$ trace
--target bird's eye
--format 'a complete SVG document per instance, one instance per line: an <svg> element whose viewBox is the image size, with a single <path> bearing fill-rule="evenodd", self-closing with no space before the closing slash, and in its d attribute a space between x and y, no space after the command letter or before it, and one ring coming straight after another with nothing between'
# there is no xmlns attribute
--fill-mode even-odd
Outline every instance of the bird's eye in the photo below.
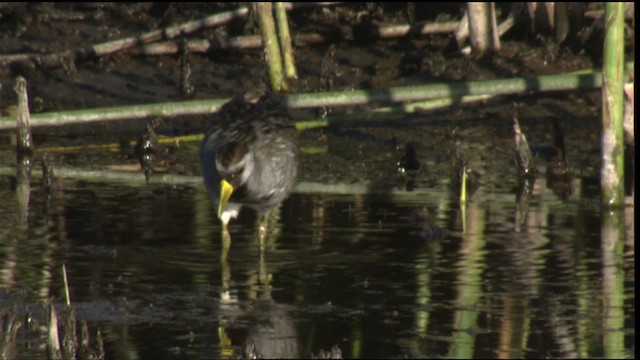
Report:
<svg viewBox="0 0 640 360"><path fill-rule="evenodd" d="M228 175L229 180L233 180L237 178L240 178L243 171L244 171L244 167L240 167L236 169L235 169L231 172Z"/></svg>

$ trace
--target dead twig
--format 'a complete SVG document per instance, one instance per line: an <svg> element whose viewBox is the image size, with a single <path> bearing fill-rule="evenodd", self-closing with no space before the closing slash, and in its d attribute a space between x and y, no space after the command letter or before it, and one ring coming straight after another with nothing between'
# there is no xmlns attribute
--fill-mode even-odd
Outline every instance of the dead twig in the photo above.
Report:
<svg viewBox="0 0 640 360"><path fill-rule="evenodd" d="M245 18L248 14L248 8L244 7L238 9L208 16L204 18L146 33L139 36L128 37L99 44L93 45L87 48L81 48L73 51L69 50L46 55L38 54L21 54L0 56L0 64L5 65L16 62L35 61L46 67L59 66L65 58L70 58L74 60L80 58L85 58L91 55L96 56L103 56L127 49L137 45L145 44L164 39L171 39L181 35L195 32L205 28L217 26L224 24L236 18Z"/></svg>
<svg viewBox="0 0 640 360"><path fill-rule="evenodd" d="M154 42L165 39L172 39L181 35L193 33L203 29L217 26L225 24L235 19L248 17L249 8L245 7L241 7L233 10L211 15L201 19L195 20L146 33L138 36L133 36L93 45L89 47L72 50L67 50L50 54L41 54L37 53L29 54L18 54L4 55L0 56L0 65L6 65L14 63L33 61L44 67L57 67L70 60L74 61L78 59L83 59L92 56L103 56L111 54L137 46ZM303 8L313 6L326 6L340 4L340 2L317 2L313 3L285 3L285 9L289 11L293 9Z"/></svg>
<svg viewBox="0 0 640 360"><path fill-rule="evenodd" d="M455 31L459 25L459 21L451 21L445 22L426 23L410 25L394 25L379 27L374 34L384 39L401 37L413 34L425 35L429 34L448 33Z"/></svg>
<svg viewBox="0 0 640 360"><path fill-rule="evenodd" d="M238 49L253 49L262 47L262 41L260 35L250 35L210 40L200 39L193 39L185 42L189 52L198 53L204 53L217 50ZM419 25L395 25L380 27L375 30L373 35L385 39L397 38L413 34L418 34L422 35L431 34L453 32L458 27L458 22L446 22L442 23L427 23ZM126 52L130 55L160 55L175 54L180 51L180 44L175 41L165 41L144 45L132 48ZM331 39L324 35L317 33L301 33L293 36L293 41L297 46L306 45L310 45L329 42ZM513 25L513 20L512 18L509 27Z"/></svg>

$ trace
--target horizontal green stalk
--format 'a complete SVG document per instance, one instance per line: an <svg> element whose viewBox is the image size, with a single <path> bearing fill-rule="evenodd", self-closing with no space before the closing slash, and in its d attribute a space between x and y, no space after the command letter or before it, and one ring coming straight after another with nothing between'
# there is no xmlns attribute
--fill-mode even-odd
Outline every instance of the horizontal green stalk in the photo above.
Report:
<svg viewBox="0 0 640 360"><path fill-rule="evenodd" d="M587 73L540 76L536 78L518 78L484 81L476 81L445 84L435 84L368 90L342 91L281 95L281 99L289 109L329 106L349 106L380 103L395 103L442 98L448 98L454 101L464 96L475 95L499 95L594 88L599 88L602 84L602 74L598 69ZM153 104L135 105L44 113L31 115L31 127L46 126L102 121L190 115L213 114L227 99L213 99L211 100L198 100ZM12 117L0 117L0 129L14 129L17 121ZM626 65L633 66L633 61Z"/></svg>

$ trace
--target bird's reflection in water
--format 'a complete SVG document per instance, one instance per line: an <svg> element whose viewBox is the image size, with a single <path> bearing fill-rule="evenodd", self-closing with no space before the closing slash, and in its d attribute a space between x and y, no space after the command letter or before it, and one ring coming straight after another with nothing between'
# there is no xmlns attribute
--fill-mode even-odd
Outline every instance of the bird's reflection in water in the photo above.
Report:
<svg viewBox="0 0 640 360"><path fill-rule="evenodd" d="M300 358L300 346L298 340L297 332L292 319L284 305L275 302L271 296L271 291L266 288L260 294L259 298L254 302L251 310L250 315L255 323L251 328L248 336L244 343L243 350L243 354L245 358Z"/></svg>
<svg viewBox="0 0 640 360"><path fill-rule="evenodd" d="M265 218L258 219L259 224L255 238L258 243L259 254L255 259L257 267L250 267L243 278L248 279L248 288L252 289L246 294L246 299L239 299L240 295L232 287L232 271L229 261L229 256L233 257L241 252L234 252L230 256L228 250L231 240L231 233L223 230L222 236L223 248L221 252L221 270L222 282L220 298L220 325L218 331L220 347L220 358L245 358L249 359L264 358L300 358L300 346L295 326L292 318L288 312L288 306L277 302L272 298L271 275L267 260L269 251L274 249L281 232L280 221L280 205L271 211ZM233 334L226 329L237 328L241 324L250 324L243 336Z"/></svg>

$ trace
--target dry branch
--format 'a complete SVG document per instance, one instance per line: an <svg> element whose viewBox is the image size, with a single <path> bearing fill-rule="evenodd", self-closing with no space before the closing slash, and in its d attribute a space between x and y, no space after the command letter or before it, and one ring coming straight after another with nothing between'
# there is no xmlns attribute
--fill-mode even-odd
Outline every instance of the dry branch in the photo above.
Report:
<svg viewBox="0 0 640 360"><path fill-rule="evenodd" d="M190 52L199 53L204 53L217 50L240 49L254 49L262 47L261 37L257 35L242 36L219 39L192 39L187 41L187 46ZM388 39L402 37L413 34L419 34L424 35L429 34L446 33L454 31L458 25L458 22L445 22L441 23L428 23L416 25L393 25L380 27L375 29L372 35L384 39ZM175 41L163 41L145 45L137 46L126 51L131 55L160 55L175 54L180 51L180 44ZM299 33L293 36L293 41L297 46L310 45L330 42L332 39L322 34L316 33ZM513 19L511 19L510 26L513 24ZM347 40L345 39L334 39L337 40Z"/></svg>
<svg viewBox="0 0 640 360"><path fill-rule="evenodd" d="M50 54L13 54L0 56L0 65L5 65L18 62L23 62L34 61L45 67L54 67L59 66L70 60L82 59L91 56L104 56L137 46L151 43L165 39L172 39L182 35L193 33L203 29L217 26L225 24L234 19L247 17L249 11L247 7L242 7L237 9L229 11L211 15L201 19L188 22L153 31L137 36L133 36L93 45L85 48L81 48L74 50L67 50ZM293 9L314 6L326 6L339 4L339 2L316 2L314 3L285 3L285 9L289 11Z"/></svg>
<svg viewBox="0 0 640 360"><path fill-rule="evenodd" d="M40 54L23 54L0 56L0 64L4 65L16 62L21 62L34 60L46 67L51 66L58 66L66 59L70 57L73 60L90 56L102 56L110 54L138 45L149 43L163 39L171 39L181 35L191 33L209 27L217 26L226 23L235 18L247 17L248 9L243 7L238 9L213 15L197 20L159 30L152 31L139 36L134 36L94 45L87 48L81 48L73 51L69 50L46 55Z"/></svg>

